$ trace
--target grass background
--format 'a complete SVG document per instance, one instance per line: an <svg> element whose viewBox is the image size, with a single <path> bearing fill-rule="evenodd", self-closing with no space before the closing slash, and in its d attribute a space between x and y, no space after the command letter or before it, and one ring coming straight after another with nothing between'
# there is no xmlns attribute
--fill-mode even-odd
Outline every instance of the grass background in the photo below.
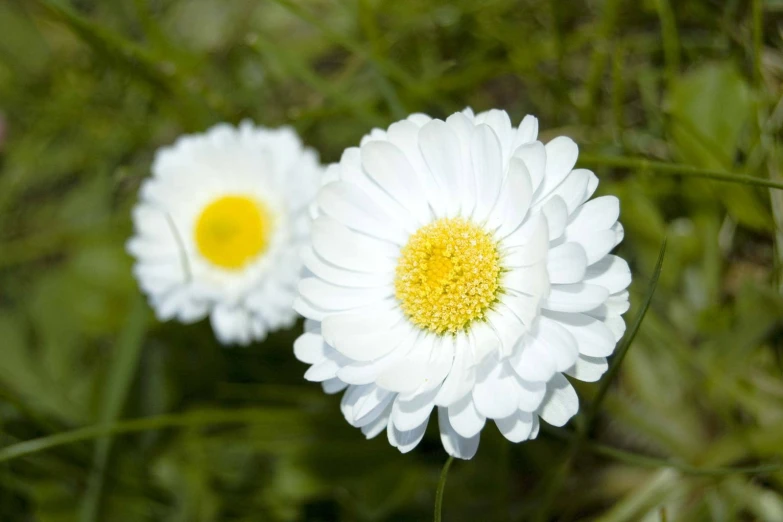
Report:
<svg viewBox="0 0 783 522"><path fill-rule="evenodd" d="M131 231L129 212L156 148L215 123L250 118L268 126L292 124L328 163L367 132L420 110L442 118L468 105L477 110L504 107L517 123L527 112L539 116L544 140L565 133L580 143L581 165L595 169L601 180L599 193L619 195L627 238L619 249L635 273L629 322L644 301L661 244L668 236L668 249L651 307L603 403L585 443L572 435L585 424L585 408L566 430L545 430L536 441L511 446L491 427L485 428L477 458L452 465L444 501L444 520L783 521L783 304L779 282L783 235L783 192L767 185L780 185L783 59L781 0L438 0L415 2L388 0L0 0L0 521L41 522L425 520L431 518L436 483L445 458L434 426L414 453L400 456L381 436L369 442L342 420L336 399L300 377L306 368L292 357L291 343L299 331L281 332L247 349L219 347L206 323L190 326L157 323L137 290L123 246ZM590 404L600 385L578 383L582 404Z"/></svg>

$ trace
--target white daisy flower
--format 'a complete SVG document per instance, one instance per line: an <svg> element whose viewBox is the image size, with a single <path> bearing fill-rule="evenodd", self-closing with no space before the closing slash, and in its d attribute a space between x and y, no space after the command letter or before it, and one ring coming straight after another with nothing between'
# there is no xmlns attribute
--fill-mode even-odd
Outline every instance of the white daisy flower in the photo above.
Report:
<svg viewBox="0 0 783 522"><path fill-rule="evenodd" d="M292 306L302 267L300 252L308 237L311 220L308 208L321 183L322 168L314 151L305 147L291 128L267 129L244 121L238 128L225 124L216 125L203 134L181 136L172 146L158 150L152 168L153 176L142 183L139 202L132 212L136 235L128 241L127 249L136 259L134 274L160 320L176 319L186 324L209 316L217 339L224 344L245 344L265 338L268 332L291 326L297 318Z"/></svg>
<svg viewBox="0 0 783 522"><path fill-rule="evenodd" d="M559 136L545 145L537 140L538 122L529 115L515 129L505 111L494 110L474 116L469 109L442 121L418 114L364 137L359 148L347 148L339 163L327 168L326 183L317 195L318 216L313 225L312 246L305 251L305 265L311 274L300 282L295 308L307 318L304 334L295 341L296 358L311 365L304 377L322 383L326 393L345 391L340 407L346 419L370 439L385 429L390 443L405 453L422 440L432 409L436 408L442 443L449 454L466 460L476 453L481 429L490 418L507 439L516 442L537 437L540 419L562 427L578 410L578 397L564 375L595 382L606 371L608 357L626 328L621 315L627 311L630 270L624 259L608 254L623 238L618 199L610 195L589 201L599 182L591 171L574 168L579 149L571 139Z"/></svg>

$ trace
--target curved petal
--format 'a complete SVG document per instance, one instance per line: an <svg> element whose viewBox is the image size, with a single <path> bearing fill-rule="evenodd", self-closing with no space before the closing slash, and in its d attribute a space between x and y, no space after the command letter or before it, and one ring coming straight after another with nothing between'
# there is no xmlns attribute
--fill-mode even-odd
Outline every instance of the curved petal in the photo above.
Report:
<svg viewBox="0 0 783 522"><path fill-rule="evenodd" d="M533 426L533 414L527 412L517 411L512 415L502 419L495 419L496 425L505 438L512 442L517 443L528 439L531 433Z"/></svg>
<svg viewBox="0 0 783 522"><path fill-rule="evenodd" d="M458 434L464 437L469 438L478 434L485 425L486 417L479 412L471 396L467 395L457 403L453 404L448 408L449 420L451 425Z"/></svg>
<svg viewBox="0 0 783 522"><path fill-rule="evenodd" d="M538 412L539 416L545 421L551 425L559 427L564 425L577 413L579 406L579 402L577 394L567 379L560 374L556 374L554 378L547 384L547 393Z"/></svg>
<svg viewBox="0 0 783 522"><path fill-rule="evenodd" d="M431 216L426 196L423 190L418 177L402 151L393 144L387 141L371 141L361 146L361 163L366 173L394 199L402 206L412 213L420 224L424 224L428 222Z"/></svg>
<svg viewBox="0 0 783 522"><path fill-rule="evenodd" d="M473 169L477 191L476 198L476 206L472 218L478 222L486 220L497 201L502 183L504 171L502 159L502 152L499 140L492 129L487 125L482 124L476 126L473 135L471 151Z"/></svg>
<svg viewBox="0 0 783 522"><path fill-rule="evenodd" d="M449 421L447 408L438 407L438 418L441 440L445 450L450 455L456 458L467 460L472 458L475 454L477 450L480 438L480 432L473 437L467 438L460 436L451 425Z"/></svg>
<svg viewBox="0 0 783 522"><path fill-rule="evenodd" d="M542 305L542 307L553 311L574 313L588 311L597 307L604 303L609 298L609 293L603 286L592 285L581 283L576 284L556 285L552 286L549 296Z"/></svg>

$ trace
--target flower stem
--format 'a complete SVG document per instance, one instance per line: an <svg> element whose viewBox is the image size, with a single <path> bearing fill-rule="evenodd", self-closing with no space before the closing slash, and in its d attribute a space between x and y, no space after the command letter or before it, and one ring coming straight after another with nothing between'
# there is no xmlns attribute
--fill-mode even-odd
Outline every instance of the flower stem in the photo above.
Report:
<svg viewBox="0 0 783 522"><path fill-rule="evenodd" d="M442 518L442 508L444 491L449 469L454 459L453 456L449 456L442 469L436 492L434 515L434 522L441 522Z"/></svg>

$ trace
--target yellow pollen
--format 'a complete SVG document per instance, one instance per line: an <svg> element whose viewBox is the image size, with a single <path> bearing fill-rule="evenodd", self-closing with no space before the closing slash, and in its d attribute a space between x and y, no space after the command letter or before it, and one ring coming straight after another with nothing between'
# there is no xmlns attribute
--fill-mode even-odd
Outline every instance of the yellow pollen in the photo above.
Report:
<svg viewBox="0 0 783 522"><path fill-rule="evenodd" d="M497 298L501 266L496 242L478 226L463 218L443 218L421 228L412 235L402 251L396 268L395 293L403 311L414 324L438 334L453 333L466 329L473 321L483 319L488 309Z"/></svg>
<svg viewBox="0 0 783 522"><path fill-rule="evenodd" d="M266 250L271 230L270 214L261 202L244 196L228 195L214 200L204 208L196 222L194 233L196 245L202 256L218 267L231 270L241 269L250 261Z"/></svg>

